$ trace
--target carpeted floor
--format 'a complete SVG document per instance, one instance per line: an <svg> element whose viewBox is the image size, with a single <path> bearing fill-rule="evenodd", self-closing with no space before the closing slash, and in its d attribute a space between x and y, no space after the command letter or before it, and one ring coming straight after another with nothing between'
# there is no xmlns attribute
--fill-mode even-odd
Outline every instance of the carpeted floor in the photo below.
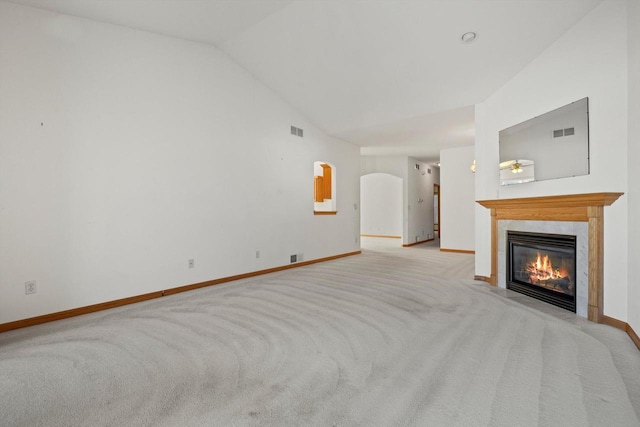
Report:
<svg viewBox="0 0 640 427"><path fill-rule="evenodd" d="M372 246L361 255L226 284L63 321L0 334L0 426L142 425L174 426L640 426L640 353L623 331L585 321L572 314L516 294L473 281L473 256L440 252L432 243L407 248Z"/></svg>

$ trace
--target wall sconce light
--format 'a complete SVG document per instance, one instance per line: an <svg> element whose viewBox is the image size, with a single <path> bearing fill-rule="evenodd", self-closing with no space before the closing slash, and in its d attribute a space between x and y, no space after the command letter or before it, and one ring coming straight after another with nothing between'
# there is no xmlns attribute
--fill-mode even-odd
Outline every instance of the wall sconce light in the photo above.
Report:
<svg viewBox="0 0 640 427"><path fill-rule="evenodd" d="M470 167L470 171L473 173L477 172L476 171L476 160L474 159Z"/></svg>

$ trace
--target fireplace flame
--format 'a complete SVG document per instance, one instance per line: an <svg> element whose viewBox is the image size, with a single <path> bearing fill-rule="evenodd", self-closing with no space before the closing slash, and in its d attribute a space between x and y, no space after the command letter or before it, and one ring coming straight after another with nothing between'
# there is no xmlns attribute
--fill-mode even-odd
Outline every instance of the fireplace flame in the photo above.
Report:
<svg viewBox="0 0 640 427"><path fill-rule="evenodd" d="M536 260L528 264L526 270L532 283L538 283L541 281L564 278L569 274L565 267L553 267L551 261L547 255L543 256L538 252Z"/></svg>

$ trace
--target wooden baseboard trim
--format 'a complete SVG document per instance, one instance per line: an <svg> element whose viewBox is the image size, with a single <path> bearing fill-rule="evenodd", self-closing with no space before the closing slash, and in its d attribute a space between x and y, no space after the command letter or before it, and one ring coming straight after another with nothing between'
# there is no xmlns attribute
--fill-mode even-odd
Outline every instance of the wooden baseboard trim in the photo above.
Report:
<svg viewBox="0 0 640 427"><path fill-rule="evenodd" d="M337 215L337 211L314 211L314 215Z"/></svg>
<svg viewBox="0 0 640 427"><path fill-rule="evenodd" d="M399 239L403 238L400 236L382 235L366 234L362 234L359 236L364 237L368 237L383 238L387 238Z"/></svg>
<svg viewBox="0 0 640 427"><path fill-rule="evenodd" d="M292 264L241 274L212 280L165 290L163 295L170 295L201 288L228 282L262 275L290 269L304 266L350 256L361 254L361 251L352 252L314 260L300 262Z"/></svg>
<svg viewBox="0 0 640 427"><path fill-rule="evenodd" d="M469 250L465 250L449 249L441 248L440 251L443 252L457 253L468 254L475 254L475 251Z"/></svg>
<svg viewBox="0 0 640 427"><path fill-rule="evenodd" d="M475 275L474 278L474 280L481 281L491 284L492 284L491 278L490 277Z"/></svg>
<svg viewBox="0 0 640 427"><path fill-rule="evenodd" d="M429 242L434 240L434 238L430 238L432 239L428 239L412 243L406 244L401 245L404 247L409 247L424 243Z"/></svg>
<svg viewBox="0 0 640 427"><path fill-rule="evenodd" d="M0 333L22 328L51 322L105 310L157 298L162 297L164 293L161 291L125 298L72 309L62 311L39 316L11 322L0 324Z"/></svg>
<svg viewBox="0 0 640 427"><path fill-rule="evenodd" d="M632 341L640 351L640 338L629 324L620 320L604 315L602 315L601 323L611 326L626 332L629 336Z"/></svg>
<svg viewBox="0 0 640 427"><path fill-rule="evenodd" d="M640 338L636 333L631 326L627 324L625 330L639 350L640 350Z"/></svg>
<svg viewBox="0 0 640 427"><path fill-rule="evenodd" d="M626 331L626 329L627 323L622 321L615 318L604 315L603 314L601 321L601 323L614 327L621 330Z"/></svg>
<svg viewBox="0 0 640 427"><path fill-rule="evenodd" d="M271 273L337 259L354 255L361 254L361 251L356 251L323 258L306 261L283 266L226 277L205 282L198 283L145 294L67 310L34 317L1 324L0 325L0 333L78 316L132 304L205 287L237 280Z"/></svg>

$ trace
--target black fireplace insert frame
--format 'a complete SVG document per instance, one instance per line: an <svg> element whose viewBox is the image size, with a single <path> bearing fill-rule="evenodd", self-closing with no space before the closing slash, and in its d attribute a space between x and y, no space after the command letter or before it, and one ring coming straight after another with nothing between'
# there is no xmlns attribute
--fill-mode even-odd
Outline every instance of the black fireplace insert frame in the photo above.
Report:
<svg viewBox="0 0 640 427"><path fill-rule="evenodd" d="M561 251L572 250L574 254L573 259L573 268L574 276L577 274L576 267L577 252L576 251L576 236L556 234L526 232L516 231L507 231L506 270L506 288L532 297L576 313L576 291L573 296L551 290L522 281L515 278L512 269L511 260L513 256L514 246L523 245L529 248L539 249L541 251ZM577 281L577 277L572 277L574 281L574 289L576 289Z"/></svg>

